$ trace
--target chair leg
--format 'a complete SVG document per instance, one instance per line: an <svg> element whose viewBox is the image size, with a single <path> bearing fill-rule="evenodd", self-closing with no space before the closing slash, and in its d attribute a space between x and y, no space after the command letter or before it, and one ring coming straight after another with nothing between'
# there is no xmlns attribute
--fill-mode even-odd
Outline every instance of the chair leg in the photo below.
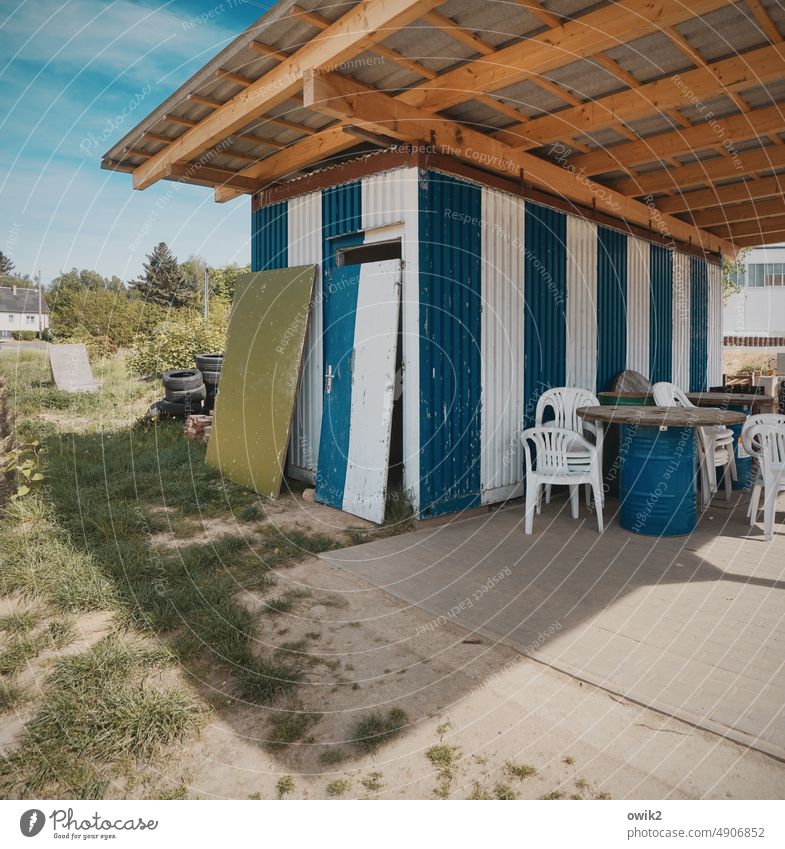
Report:
<svg viewBox="0 0 785 849"><path fill-rule="evenodd" d="M750 499L749 510L748 508L749 523L750 527L754 526L757 521L757 517L759 509L760 499L762 487L758 484L753 486L753 487Z"/></svg>
<svg viewBox="0 0 785 849"><path fill-rule="evenodd" d="M728 449L729 451L730 465L731 477L733 481L738 481L738 477L734 447L732 442Z"/></svg>
<svg viewBox="0 0 785 849"><path fill-rule="evenodd" d="M525 511L525 534L530 535L533 531L533 522L535 509L538 499L540 487L539 483L533 484L529 481L526 488Z"/></svg>
<svg viewBox="0 0 785 849"><path fill-rule="evenodd" d="M767 542L773 540L773 530L775 518L777 499L777 488L773 485L766 485L764 493L764 535Z"/></svg>
<svg viewBox="0 0 785 849"><path fill-rule="evenodd" d="M579 485L573 485L569 487L571 508L572 518L575 519L579 518Z"/></svg>
<svg viewBox="0 0 785 849"><path fill-rule="evenodd" d="M707 463L707 459L705 455L701 458L700 465L700 485L701 509L705 511L708 507L710 502L710 488Z"/></svg>
<svg viewBox="0 0 785 849"><path fill-rule="evenodd" d="M733 448L731 444L727 450L728 457L727 462L723 468L723 474L724 480L726 501L730 502L732 497L732 477L733 455Z"/></svg>
<svg viewBox="0 0 785 849"><path fill-rule="evenodd" d="M585 484L585 499L586 507L589 508L591 507L592 488L592 484Z"/></svg>
<svg viewBox="0 0 785 849"><path fill-rule="evenodd" d="M550 504L551 500L551 485L549 484L545 486L545 500L546 504Z"/></svg>

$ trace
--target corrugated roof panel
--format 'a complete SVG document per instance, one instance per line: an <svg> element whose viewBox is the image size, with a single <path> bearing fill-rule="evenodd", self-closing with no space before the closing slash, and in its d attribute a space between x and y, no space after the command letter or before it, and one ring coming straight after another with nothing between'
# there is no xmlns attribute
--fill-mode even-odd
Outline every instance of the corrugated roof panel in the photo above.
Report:
<svg viewBox="0 0 785 849"><path fill-rule="evenodd" d="M421 63L432 70L441 73L459 63L476 57L475 52L437 28L431 26L422 21L418 20L396 32L382 42L386 46L396 50Z"/></svg>
<svg viewBox="0 0 785 849"><path fill-rule="evenodd" d="M370 51L365 51L335 68L336 72L349 76L361 83L390 92L404 89L422 82L425 77L412 71L380 54Z"/></svg>
<svg viewBox="0 0 785 849"><path fill-rule="evenodd" d="M701 123L711 118L716 119L728 115L737 114L739 111L738 106L730 98L723 96L710 99L702 100L697 103L681 107L678 111L688 120L692 123Z"/></svg>
<svg viewBox="0 0 785 849"><path fill-rule="evenodd" d="M785 7L782 3L782 0L763 0L763 5L781 34L785 33Z"/></svg>
<svg viewBox="0 0 785 849"><path fill-rule="evenodd" d="M774 105L780 102L783 116L785 115L785 80L777 80L767 84L766 86L758 86L740 91L739 94L752 108L756 108ZM785 116L783 123L785 124Z"/></svg>
<svg viewBox="0 0 785 849"><path fill-rule="evenodd" d="M479 3L475 0L450 0L437 8L438 12L474 33L493 46L497 47L508 42L512 39L544 29L543 23L517 3L505 2L489 2Z"/></svg>
<svg viewBox="0 0 785 849"><path fill-rule="evenodd" d="M748 50L755 47L765 45L768 41L765 35L757 24L754 17L743 3L725 6L699 18L694 18L678 25L677 29L684 35L705 60L710 62Z"/></svg>
<svg viewBox="0 0 785 849"><path fill-rule="evenodd" d="M680 50L673 43L668 37L661 33L654 33L606 51L607 55L616 61L640 82L647 82L675 72L693 67L691 60Z"/></svg>
<svg viewBox="0 0 785 849"><path fill-rule="evenodd" d="M445 117L455 120L474 124L476 129L498 129L515 124L512 119L493 108L477 101L470 101L451 107L443 112ZM522 113L521 118L525 118Z"/></svg>
<svg viewBox="0 0 785 849"><path fill-rule="evenodd" d="M599 97L627 88L619 79L590 60L580 60L543 74L546 78L566 87L583 100Z"/></svg>
<svg viewBox="0 0 785 849"><path fill-rule="evenodd" d="M580 17L588 11L608 5L608 2L586 2L586 0L542 0L541 4L543 8L558 16L565 18L573 18Z"/></svg>
<svg viewBox="0 0 785 849"><path fill-rule="evenodd" d="M527 117L560 110L567 105L565 100L559 98L537 85L531 80L526 80L493 92L496 96L504 98L507 102Z"/></svg>
<svg viewBox="0 0 785 849"><path fill-rule="evenodd" d="M674 120L665 115L657 114L634 121L628 122L627 126L641 138L666 132L680 128L680 125Z"/></svg>

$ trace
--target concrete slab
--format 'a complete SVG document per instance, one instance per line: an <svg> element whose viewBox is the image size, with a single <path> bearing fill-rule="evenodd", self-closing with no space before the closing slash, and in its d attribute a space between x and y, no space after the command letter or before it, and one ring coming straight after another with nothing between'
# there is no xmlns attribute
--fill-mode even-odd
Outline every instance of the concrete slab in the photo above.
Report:
<svg viewBox="0 0 785 849"><path fill-rule="evenodd" d="M434 616L420 628L423 640L447 621L509 645L545 664L632 700L785 760L785 528L780 528L771 545L764 542L760 527L749 531L745 517L747 498L744 494L729 507L720 499L708 510L691 536L659 539L632 535L612 520L604 535L597 535L593 514L574 521L564 500L545 506L531 537L522 534L523 509L518 505L472 518L319 556ZM605 518L612 518L616 503L609 500Z"/></svg>
<svg viewBox="0 0 785 849"><path fill-rule="evenodd" d="M81 343L51 344L48 347L52 376L57 388L67 392L95 392L101 384L93 377L85 345Z"/></svg>

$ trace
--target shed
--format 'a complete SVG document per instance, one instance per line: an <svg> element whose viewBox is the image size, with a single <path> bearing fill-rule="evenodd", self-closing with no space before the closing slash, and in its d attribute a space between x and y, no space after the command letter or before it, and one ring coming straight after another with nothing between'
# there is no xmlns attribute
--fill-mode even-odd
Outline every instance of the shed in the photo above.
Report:
<svg viewBox="0 0 785 849"><path fill-rule="evenodd" d="M785 123L777 97L785 96L785 17L777 4L697 0L691 4L565 0L471 3L462 0L371 0L324 7L311 0L282 0L108 152L102 166L132 173L136 189L167 178L213 187L220 203L246 193L252 196L251 256L254 271L317 263L320 268L287 460L289 474L315 484L319 500L361 515L384 495L365 473L384 458L385 484L400 481L421 517L502 501L520 494L524 477L518 434L531 423L537 398L548 386L571 385L602 391L625 368L696 391L721 380L721 258L745 246L785 235L780 179ZM393 403L381 418L364 393L397 374ZM378 424L382 438L369 455L367 434ZM376 340L374 357L361 355L358 340Z"/></svg>

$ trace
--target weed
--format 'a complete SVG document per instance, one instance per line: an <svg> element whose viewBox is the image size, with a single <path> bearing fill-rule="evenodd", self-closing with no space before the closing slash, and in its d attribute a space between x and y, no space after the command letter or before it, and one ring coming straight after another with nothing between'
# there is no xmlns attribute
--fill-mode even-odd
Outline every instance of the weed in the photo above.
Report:
<svg viewBox="0 0 785 849"><path fill-rule="evenodd" d="M265 601L265 606L270 613L287 613L292 610L297 600L310 596L310 591L306 589L295 589L288 590L281 595Z"/></svg>
<svg viewBox="0 0 785 849"><path fill-rule="evenodd" d="M329 765L339 764L345 760L347 756L345 752L338 748L333 748L331 749L326 749L320 753L319 760L322 764Z"/></svg>
<svg viewBox="0 0 785 849"><path fill-rule="evenodd" d="M343 796L350 788L350 782L345 779L336 779L328 784L326 789L328 795L332 798L337 798Z"/></svg>
<svg viewBox="0 0 785 849"><path fill-rule="evenodd" d="M367 790L374 793L380 791L383 786L381 779L383 778L383 773L380 771L373 771L361 781L362 786Z"/></svg>
<svg viewBox="0 0 785 849"><path fill-rule="evenodd" d="M563 763L568 766L574 766L575 762L575 761L574 757L570 756L565 756L563 759Z"/></svg>
<svg viewBox="0 0 785 849"><path fill-rule="evenodd" d="M441 743L426 749L425 756L436 769L439 780L439 784L434 792L437 798L446 799L450 796L451 785L457 763L461 756L461 750L457 747Z"/></svg>
<svg viewBox="0 0 785 849"><path fill-rule="evenodd" d="M510 785L499 782L494 787L494 795L497 800L515 800L518 798L518 794L513 789Z"/></svg>
<svg viewBox="0 0 785 849"><path fill-rule="evenodd" d="M451 721L448 720L436 727L436 732L439 737L440 741L442 741L444 736L452 729L453 725Z"/></svg>
<svg viewBox="0 0 785 849"><path fill-rule="evenodd" d="M283 799L287 795L293 792L295 787L293 778L289 775L284 775L276 782L276 788L279 799Z"/></svg>
<svg viewBox="0 0 785 849"><path fill-rule="evenodd" d="M505 765L505 771L509 777L524 780L536 774L537 770L536 768L527 764L519 764L508 761Z"/></svg>
<svg viewBox="0 0 785 849"><path fill-rule="evenodd" d="M321 718L321 714L291 710L277 714L272 723L272 728L265 743L268 748L273 749L284 747L292 744L302 739L305 735Z"/></svg>
<svg viewBox="0 0 785 849"><path fill-rule="evenodd" d="M565 798L565 792L558 790L554 790L540 797L541 800L560 800Z"/></svg>
<svg viewBox="0 0 785 849"><path fill-rule="evenodd" d="M25 635L37 625L41 618L41 613L38 611L29 610L25 611L19 611L0 617L0 631L8 634L12 636L21 636Z"/></svg>
<svg viewBox="0 0 785 849"><path fill-rule="evenodd" d="M475 781L473 787L472 792L469 797L469 800L491 800L492 796L482 787L479 782Z"/></svg>
<svg viewBox="0 0 785 849"><path fill-rule="evenodd" d="M26 700L27 696L26 692L11 679L4 677L0 677L0 715L17 707Z"/></svg>
<svg viewBox="0 0 785 849"><path fill-rule="evenodd" d="M373 753L384 743L396 736L408 720L406 713L400 708L396 707L389 710L387 714L379 712L371 712L359 718L354 725L350 738L353 744L363 753Z"/></svg>

